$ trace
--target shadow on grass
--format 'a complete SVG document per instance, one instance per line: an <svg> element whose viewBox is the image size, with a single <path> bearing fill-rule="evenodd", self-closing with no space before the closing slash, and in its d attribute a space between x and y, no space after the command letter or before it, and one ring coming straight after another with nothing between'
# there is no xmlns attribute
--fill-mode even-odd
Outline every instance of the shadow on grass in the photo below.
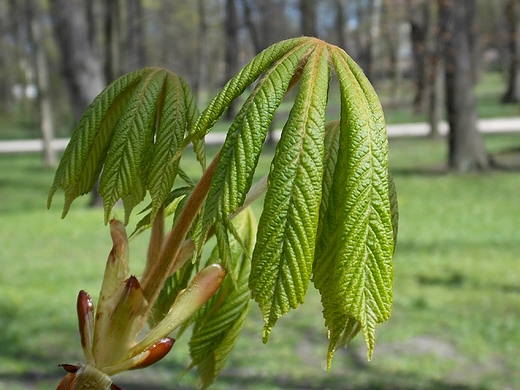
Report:
<svg viewBox="0 0 520 390"><path fill-rule="evenodd" d="M245 390L260 389L316 390L334 389L351 390L414 390L419 388L425 390L491 390L482 386L471 386L447 383L440 380L428 380L415 376L398 375L374 371L369 372L374 379L363 383L353 383L340 376L331 376L319 381L313 379L303 380L297 380L289 378L271 378L226 374L220 375L213 388L220 389L241 389ZM6 382L32 388L42 382L58 384L63 377L59 370L52 374L29 373L17 374L0 374L0 383ZM191 386L173 385L172 381L162 384L145 383L141 381L116 380L114 381L122 390L192 390L197 388Z"/></svg>

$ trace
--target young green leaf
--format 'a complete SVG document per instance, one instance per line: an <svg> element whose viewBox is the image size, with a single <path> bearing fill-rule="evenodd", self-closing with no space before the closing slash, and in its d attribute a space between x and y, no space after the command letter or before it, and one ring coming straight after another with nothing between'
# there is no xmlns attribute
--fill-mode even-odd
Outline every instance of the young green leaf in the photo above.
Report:
<svg viewBox="0 0 520 390"><path fill-rule="evenodd" d="M156 69L145 76L140 82L128 103L116 127L111 146L100 181L99 192L103 198L105 211L105 221L109 217L111 209L120 198L125 197L125 222L129 217L129 211L145 197L146 170L146 161L145 157L153 147L154 135L156 123L157 104L160 95L164 93L163 86L167 74L165 70Z"/></svg>
<svg viewBox="0 0 520 390"><path fill-rule="evenodd" d="M276 46L266 50L271 54L275 48L286 50L282 55L274 52L279 59L274 63L265 63L263 69L252 68L256 75L260 71L265 71L264 75L257 85L240 110L230 128L220 154L219 161L212 182L205 208L205 220L207 226L211 226L217 218L226 218L235 211L243 202L248 191L252 184L253 176L264 141L275 111L278 107L301 60L312 47L313 41L297 40L299 44L291 46L290 51L284 46ZM244 77L244 70L237 75Z"/></svg>
<svg viewBox="0 0 520 390"><path fill-rule="evenodd" d="M189 344L192 361L191 367L197 366L197 371L202 384L202 388L207 388L214 380L221 371L235 344L241 331L249 309L250 299L250 293L248 287L248 280L250 269L250 258L253 249L256 223L252 211L248 208L232 222L242 242L241 244L233 236L229 237L230 254L233 258L232 262L236 267L231 271L237 275L236 283L228 275L219 291L201 310L197 317Z"/></svg>
<svg viewBox="0 0 520 390"><path fill-rule="evenodd" d="M316 46L309 56L301 77L299 90L288 119L283 129L272 164L263 212L260 218L258 240L253 256L250 283L253 298L258 302L263 313L265 325L263 338L266 343L271 329L279 318L304 300L312 269L316 231L321 197L323 166L325 122L325 110L327 102L329 79L328 51L326 44Z"/></svg>
<svg viewBox="0 0 520 390"><path fill-rule="evenodd" d="M149 190L152 200L152 206L151 217L153 218L172 187L178 170L179 160L172 161L174 154L180 149L186 133L193 124L197 115L194 97L189 88L181 78L169 72L164 84L158 103L156 123L157 130L150 160L146 182L146 186ZM203 160L203 154L199 157Z"/></svg>
<svg viewBox="0 0 520 390"><path fill-rule="evenodd" d="M209 132L222 115L230 106L232 102L244 92L247 87L254 83L261 74L265 72L272 66L276 66L286 58L291 55L293 55L295 50L301 49L302 45L309 46L309 38L304 37L285 40L272 45L253 58L246 66L242 68L238 74L228 81L221 91L215 96L197 120L193 128L191 136L197 138L201 138ZM265 95L270 97L263 100L270 100L272 95Z"/></svg>
<svg viewBox="0 0 520 390"><path fill-rule="evenodd" d="M47 206L50 207L53 196L58 189L62 188L65 193L65 199L62 218L66 215L74 199L89 192L94 186L97 181L113 137L115 127L122 113L136 86L149 69L142 69L123 76L112 83L102 92L96 98L88 108L73 133L70 141L66 148L55 175L54 182L49 192Z"/></svg>
<svg viewBox="0 0 520 390"><path fill-rule="evenodd" d="M375 326L389 318L392 299L392 281L393 277L392 258L394 243L391 206L389 196L387 149L387 139L383 113L378 99L370 84L359 68L346 53L338 49L331 52L334 66L339 79L341 95L341 116L338 154L332 182L328 191L328 205L324 213L321 233L317 241L314 268L314 282L322 296L323 312L330 339L328 359L329 366L336 344L353 319L358 322L365 337L370 358L374 346Z"/></svg>
<svg viewBox="0 0 520 390"><path fill-rule="evenodd" d="M174 156L179 157L184 145L185 136L193 125L197 116L197 110L191 91L184 81L169 71L158 68L146 68L121 77L104 90L89 107L75 130L58 168L48 199L49 207L53 195L59 187L65 191L64 216L73 200L91 190L101 174L99 191L103 198L105 210L105 222L107 222L111 209L118 200L122 198L125 208L126 223L134 206L142 201L148 190L152 199L152 216L155 214L172 187L178 167L178 161L173 161ZM200 141L194 138L194 143Z"/></svg>

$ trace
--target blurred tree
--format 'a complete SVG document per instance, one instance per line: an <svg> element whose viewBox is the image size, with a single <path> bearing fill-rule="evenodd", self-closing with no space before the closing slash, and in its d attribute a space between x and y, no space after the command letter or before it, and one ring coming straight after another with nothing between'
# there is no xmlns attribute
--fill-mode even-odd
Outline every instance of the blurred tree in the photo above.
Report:
<svg viewBox="0 0 520 390"><path fill-rule="evenodd" d="M105 86L105 78L101 59L96 55L89 39L89 29L86 16L86 9L84 0L51 0L50 4L54 25L55 35L61 51L62 65L62 70L67 82L73 107L74 114L77 122L92 101Z"/></svg>
<svg viewBox="0 0 520 390"><path fill-rule="evenodd" d="M381 6L381 32L382 40L386 47L386 52L381 51L381 55L387 57L388 71L385 70L384 75L388 74L390 79L390 94L391 100L396 101L399 87L402 81L402 73L399 64L399 53L402 43L401 37L402 25L405 19L404 14L406 8L402 0L383 0Z"/></svg>
<svg viewBox="0 0 520 390"><path fill-rule="evenodd" d="M428 88L429 92L428 111L428 120L430 127L430 137L434 139L440 138L441 134L439 129L443 114L444 92L444 65L440 41L438 25L438 21L435 16L439 14L435 2L427 2L430 23L428 45Z"/></svg>
<svg viewBox="0 0 520 390"><path fill-rule="evenodd" d="M352 10L355 15L356 25L357 25L353 32L353 36L355 44L355 48L352 54L353 57L363 70L370 81L374 82L374 39L375 10L376 12L375 0L357 0L351 5Z"/></svg>
<svg viewBox="0 0 520 390"><path fill-rule="evenodd" d="M288 6L286 0L242 0L242 5L244 12L244 22L249 34L255 54L259 53L273 43L298 34L301 26L292 26L286 12ZM268 132L267 139L267 143L274 144L275 141L273 136L276 124L276 115L275 118L271 123Z"/></svg>
<svg viewBox="0 0 520 390"><path fill-rule="evenodd" d="M335 15L334 24L334 28L336 32L337 36L337 45L343 49L348 52L347 48L348 48L346 36L347 33L346 30L345 5L343 0L334 0Z"/></svg>
<svg viewBox="0 0 520 390"><path fill-rule="evenodd" d="M57 165L57 157L56 152L52 146L52 141L54 137L54 128L52 108L52 102L50 94L49 81L49 69L47 59L46 50L43 39L42 16L42 12L38 3L36 0L26 0L27 19L29 23L28 36L29 41L32 47L33 66L35 71L37 90L37 97L39 109L39 123L43 141L43 161L46 166L53 167Z"/></svg>
<svg viewBox="0 0 520 390"><path fill-rule="evenodd" d="M255 54L260 52L267 47L277 41L301 34L300 30L300 26L295 26L287 16L287 12L288 5L286 0L242 0L242 5L244 12L244 22L249 34L254 50Z"/></svg>
<svg viewBox="0 0 520 390"><path fill-rule="evenodd" d="M17 50L15 24L11 15L17 13L12 11L14 0L7 2L0 2L0 100L2 104L0 104L0 112L3 114L10 114L14 106L14 101L11 89L15 82L15 69L17 68L15 51Z"/></svg>
<svg viewBox="0 0 520 390"><path fill-rule="evenodd" d="M299 0L299 4L301 17L301 34L305 36L312 36L317 37L317 29L316 24L318 0Z"/></svg>
<svg viewBox="0 0 520 390"><path fill-rule="evenodd" d="M83 0L51 0L50 4L56 38L60 48L62 61L62 70L68 85L75 120L77 124L88 106L106 85L106 80L102 61L96 53L95 43L92 39L92 27L87 19L87 6ZM102 206L102 199L94 189L90 202L90 206Z"/></svg>
<svg viewBox="0 0 520 390"><path fill-rule="evenodd" d="M225 5L225 19L224 23L225 39L225 62L224 83L229 80L238 72L239 68L239 21L237 12L236 1L234 0L226 0ZM226 112L226 119L230 120L234 118L236 104L231 104Z"/></svg>
<svg viewBox="0 0 520 390"><path fill-rule="evenodd" d="M485 149L482 136L477 127L477 118L474 87L474 68L472 64L472 49L474 49L474 37L476 9L474 0L439 0L439 24L443 45L443 51L445 63L446 91L446 105L450 130L449 139L449 166L453 171L462 172L485 169L489 167L489 159Z"/></svg>
<svg viewBox="0 0 520 390"><path fill-rule="evenodd" d="M104 72L105 78L108 82L115 79L123 73L122 64L122 55L121 50L122 46L121 27L121 9L119 0L105 0L104 20L105 50Z"/></svg>
<svg viewBox="0 0 520 390"><path fill-rule="evenodd" d="M126 45L124 67L123 71L124 73L145 67L146 63L146 56L144 34L144 12L141 0L127 0L125 3L126 19L127 23L126 30Z"/></svg>
<svg viewBox="0 0 520 390"><path fill-rule="evenodd" d="M428 43L429 33L431 32L430 23L429 0L407 0L408 16L410 26L410 38L413 56L415 95L413 99L413 104L415 112L420 112L424 111L427 94L428 78Z"/></svg>
<svg viewBox="0 0 520 390"><path fill-rule="evenodd" d="M505 18L507 29L508 67L507 89L501 99L501 103L517 103L519 99L519 86L520 78L518 74L519 68L519 55L518 38L520 18L520 2L517 0L507 0L505 6Z"/></svg>
<svg viewBox="0 0 520 390"><path fill-rule="evenodd" d="M208 86L208 63L209 59L208 42L208 24L207 20L205 0L197 0L198 21L198 45L197 76L194 81L193 88L194 93L197 98L199 105L204 105L204 91Z"/></svg>

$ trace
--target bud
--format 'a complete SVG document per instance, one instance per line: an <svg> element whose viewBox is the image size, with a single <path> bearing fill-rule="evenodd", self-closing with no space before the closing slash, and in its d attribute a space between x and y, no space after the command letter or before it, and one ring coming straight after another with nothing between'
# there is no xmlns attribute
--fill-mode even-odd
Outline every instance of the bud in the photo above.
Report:
<svg viewBox="0 0 520 390"><path fill-rule="evenodd" d="M151 344L156 340L160 339L168 335L187 320L203 305L213 296L220 286L227 273L222 266L218 264L214 264L205 268L196 274L186 289L180 292L174 302L171 308L162 321L153 328L147 336L132 349L133 354L137 354L144 350L146 346Z"/></svg>

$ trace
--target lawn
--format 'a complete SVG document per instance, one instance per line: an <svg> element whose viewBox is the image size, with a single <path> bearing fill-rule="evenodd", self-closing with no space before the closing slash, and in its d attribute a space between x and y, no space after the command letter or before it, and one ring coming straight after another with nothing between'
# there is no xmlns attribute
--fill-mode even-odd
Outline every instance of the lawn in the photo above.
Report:
<svg viewBox="0 0 520 390"><path fill-rule="evenodd" d="M390 142L390 156L400 203L399 239L395 255L395 303L390 321L379 328L373 360L367 363L362 339L355 340L351 348L337 351L329 374L325 370L326 339L318 296L311 287L305 305L279 321L267 346L261 343L261 320L257 308L253 310L227 367L213 388L222 389L513 389L520 380L520 270L518 263L520 243L518 190L520 186L520 170L495 171L479 175L455 175L443 173L445 143L419 139L395 139ZM107 228L102 224L102 211L86 209L86 199L74 205L66 219L60 220L61 193L50 211L45 209L46 193L52 181L53 171L41 167L38 155L0 155L0 309L0 389L54 389L62 374L59 363L75 363L82 358L76 329L75 302L77 291L84 289L97 297L106 258L111 246ZM180 338L168 357L152 368L116 376L116 383L124 389L194 389L197 383L193 371L181 376L189 363L185 338ZM520 136L487 136L487 147L493 153L520 148ZM132 244L131 267L138 274L145 254L145 237L139 237ZM260 170L267 172L270 150L261 160Z"/></svg>

